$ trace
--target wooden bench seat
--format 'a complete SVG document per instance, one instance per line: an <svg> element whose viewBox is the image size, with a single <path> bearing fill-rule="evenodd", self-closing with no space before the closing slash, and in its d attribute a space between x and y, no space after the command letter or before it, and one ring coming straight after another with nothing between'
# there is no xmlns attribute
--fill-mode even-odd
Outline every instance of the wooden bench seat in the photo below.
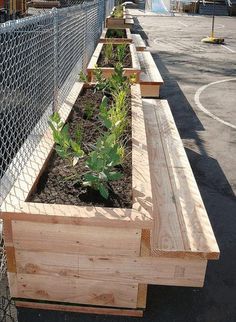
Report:
<svg viewBox="0 0 236 322"><path fill-rule="evenodd" d="M150 52L148 51L143 51L141 52L137 52L141 68L140 81L141 89L141 93L142 97L154 97L158 98L159 97L160 87L164 82L160 73Z"/></svg>
<svg viewBox="0 0 236 322"><path fill-rule="evenodd" d="M132 39L137 51L144 51L146 48L145 42L144 41L140 35L138 34L131 34Z"/></svg>
<svg viewBox="0 0 236 322"><path fill-rule="evenodd" d="M147 137L147 142L149 157L152 189L153 193L154 221L154 227L152 233L151 243L152 255L162 257L200 259L219 259L219 249L204 205L180 137L167 101L163 100L147 99L143 99L143 105Z"/></svg>
<svg viewBox="0 0 236 322"><path fill-rule="evenodd" d="M134 25L134 21L133 18L126 18L125 21L125 25L128 25L133 26Z"/></svg>

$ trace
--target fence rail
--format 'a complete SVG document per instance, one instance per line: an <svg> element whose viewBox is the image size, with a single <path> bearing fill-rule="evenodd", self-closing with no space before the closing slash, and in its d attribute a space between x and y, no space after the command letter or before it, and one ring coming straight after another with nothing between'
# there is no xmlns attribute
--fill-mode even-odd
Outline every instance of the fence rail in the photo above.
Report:
<svg viewBox="0 0 236 322"><path fill-rule="evenodd" d="M48 118L52 111L60 108L78 77L80 71L85 68L93 52L103 27L104 22L114 5L114 0L92 0L81 4L66 8L52 10L40 15L9 22L1 25L0 30L0 206L24 166L43 135L48 125ZM0 249L0 268L4 269L3 261L4 257ZM2 226L0 221L0 246L2 237L1 230Z"/></svg>

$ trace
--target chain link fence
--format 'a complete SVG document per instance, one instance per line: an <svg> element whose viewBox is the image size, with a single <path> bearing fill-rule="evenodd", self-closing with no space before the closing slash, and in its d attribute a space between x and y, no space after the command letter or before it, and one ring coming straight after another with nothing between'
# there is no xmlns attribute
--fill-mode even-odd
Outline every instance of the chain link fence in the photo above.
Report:
<svg viewBox="0 0 236 322"><path fill-rule="evenodd" d="M60 108L65 101L74 84L78 80L80 71L84 70L94 50L103 27L106 16L108 16L114 5L114 0L95 0L79 3L75 0L70 4L78 3L73 6L59 9L53 9L42 14L14 21L10 21L0 25L0 212L2 204L14 183L29 159L39 142L48 127L48 119L52 112ZM6 267L2 236L2 223L0 219L0 280L4 275ZM14 197L18 196L16 191Z"/></svg>

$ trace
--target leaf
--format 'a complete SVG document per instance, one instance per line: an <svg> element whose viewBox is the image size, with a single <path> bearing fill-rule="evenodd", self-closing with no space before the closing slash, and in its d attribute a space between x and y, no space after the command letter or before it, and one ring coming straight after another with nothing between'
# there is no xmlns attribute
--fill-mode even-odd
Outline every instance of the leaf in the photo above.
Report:
<svg viewBox="0 0 236 322"><path fill-rule="evenodd" d="M119 180L123 177L123 174L119 172L117 172L113 171L115 172L110 172L107 174L108 180L112 181Z"/></svg>
<svg viewBox="0 0 236 322"><path fill-rule="evenodd" d="M60 145L56 145L55 149L57 153L60 157L64 159L69 158L69 152L68 154L67 150L63 149Z"/></svg>
<svg viewBox="0 0 236 322"><path fill-rule="evenodd" d="M55 124L59 124L61 120L60 116L58 112L56 112L51 116L50 117L51 121L57 123Z"/></svg>
<svg viewBox="0 0 236 322"><path fill-rule="evenodd" d="M109 195L109 191L108 190L105 186L104 184L100 183L99 186L99 192L103 198L108 199Z"/></svg>
<svg viewBox="0 0 236 322"><path fill-rule="evenodd" d="M84 156L84 152L81 148L80 145L75 142L76 141L71 140L70 143L72 149L75 153L76 157L80 158Z"/></svg>
<svg viewBox="0 0 236 322"><path fill-rule="evenodd" d="M93 183L98 181L98 177L90 173L88 173L84 175L84 179L89 182Z"/></svg>

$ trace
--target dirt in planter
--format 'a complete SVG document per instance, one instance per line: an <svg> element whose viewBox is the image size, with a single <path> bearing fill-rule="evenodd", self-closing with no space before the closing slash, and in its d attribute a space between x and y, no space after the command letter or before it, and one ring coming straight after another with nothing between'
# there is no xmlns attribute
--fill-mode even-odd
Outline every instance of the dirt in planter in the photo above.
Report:
<svg viewBox="0 0 236 322"><path fill-rule="evenodd" d="M125 29L108 29L106 33L106 38L127 38L126 31Z"/></svg>
<svg viewBox="0 0 236 322"><path fill-rule="evenodd" d="M61 158L54 151L51 157L46 168L41 176L34 193L29 197L27 201L53 204L60 204L84 206L100 206L111 207L132 208L132 140L131 117L131 107L128 116L129 122L125 135L128 139L127 141L126 156L122 165L116 169L123 173L123 178L118 181L114 181L110 183L112 189L108 200L104 199L98 192L90 188L83 187L80 182L76 182L76 180L68 180L67 178L73 175L75 170L80 176L87 171L82 161L77 163L75 167L68 166L68 161ZM75 104L68 120L69 127L69 131L72 137L78 127L83 128L83 133L82 148L86 154L91 151L99 136L106 131L99 118L99 107L103 96L101 92L96 92L92 89L85 89L78 98ZM90 110L93 106L93 116L87 120L86 113L90 104ZM129 97L129 105L131 106L131 101Z"/></svg>
<svg viewBox="0 0 236 322"><path fill-rule="evenodd" d="M130 48L128 44L104 44L102 48L102 50L98 59L98 67L113 67L114 69L115 65L119 62L117 55L117 50L118 46L125 46L125 56L122 62L123 67L126 68L132 68L132 59L130 51ZM112 53L111 57L107 57L107 46L111 46L110 47ZM108 61L105 60L107 59Z"/></svg>

